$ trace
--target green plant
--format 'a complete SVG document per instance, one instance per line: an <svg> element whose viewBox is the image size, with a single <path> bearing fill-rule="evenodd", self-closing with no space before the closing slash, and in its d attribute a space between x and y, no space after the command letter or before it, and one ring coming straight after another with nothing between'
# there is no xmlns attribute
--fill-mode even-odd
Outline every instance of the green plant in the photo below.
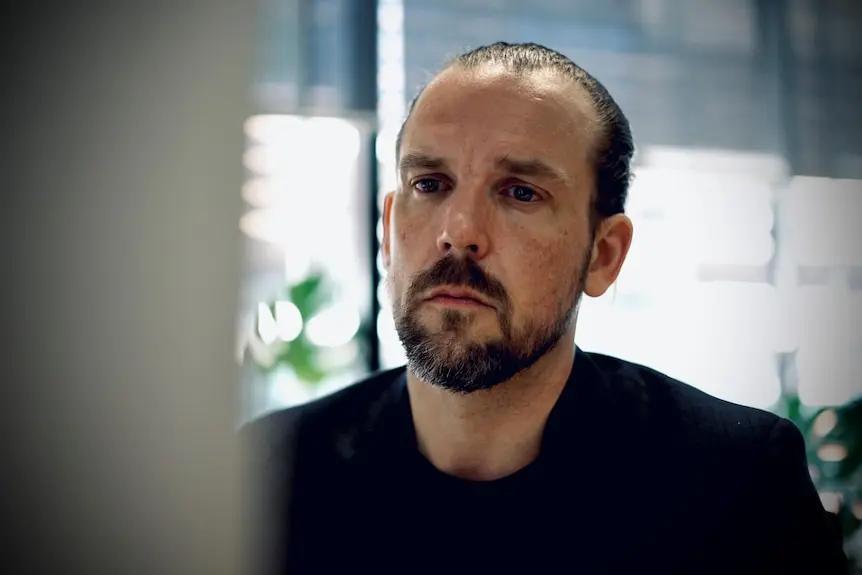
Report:
<svg viewBox="0 0 862 575"><path fill-rule="evenodd" d="M838 505L837 515L843 531L846 543L858 541L862 534L860 527L862 512L862 398L858 398L839 407L807 408L796 394L785 394L776 410L781 415L788 418L796 424L804 436L812 480L821 494L828 494L837 499ZM855 551L850 551L848 545L848 553L852 562L859 564L861 557L854 557Z"/></svg>
<svg viewBox="0 0 862 575"><path fill-rule="evenodd" d="M286 365L290 366L299 380L309 384L317 384L329 374L319 358L319 349L308 339L304 325L297 337L290 342L280 341L275 343L278 347L271 362L256 364L267 373ZM288 286L272 301L267 304L271 314L276 315L277 301L288 301L295 305L304 322L314 316L331 301L331 292L326 283L324 273L314 272L298 283Z"/></svg>

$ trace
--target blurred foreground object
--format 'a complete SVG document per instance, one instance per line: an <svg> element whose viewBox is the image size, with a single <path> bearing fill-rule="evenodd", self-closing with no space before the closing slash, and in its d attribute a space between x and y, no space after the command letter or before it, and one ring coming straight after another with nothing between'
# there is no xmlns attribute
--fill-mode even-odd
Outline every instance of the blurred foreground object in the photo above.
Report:
<svg viewBox="0 0 862 575"><path fill-rule="evenodd" d="M243 138L253 54L254 14L250 2L219 0L178 4L160 2L54 3L3 15L3 40L11 45L3 86L4 166L2 170L3 322L5 328L1 381L6 384L4 434L13 447L3 461L3 573L236 574L239 570L238 462L235 453L237 373L233 352L239 282L239 230Z"/></svg>

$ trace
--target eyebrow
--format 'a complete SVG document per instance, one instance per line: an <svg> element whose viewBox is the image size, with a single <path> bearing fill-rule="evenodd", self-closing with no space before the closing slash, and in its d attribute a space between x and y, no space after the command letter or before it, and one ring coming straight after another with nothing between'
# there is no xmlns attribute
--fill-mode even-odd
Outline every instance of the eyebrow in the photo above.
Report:
<svg viewBox="0 0 862 575"><path fill-rule="evenodd" d="M444 168L446 164L445 160L441 158L428 155L418 152L410 152L403 155L399 162L399 171L404 172L413 169L423 169L438 170Z"/></svg>
<svg viewBox="0 0 862 575"><path fill-rule="evenodd" d="M564 174L538 158L514 158L509 155L504 155L495 159L494 164L496 168L513 175L524 176L533 176L552 181L563 186L568 181ZM403 173L412 169L441 170L447 166L447 162L443 158L429 155L419 152L407 152L401 158L399 164L399 171Z"/></svg>
<svg viewBox="0 0 862 575"><path fill-rule="evenodd" d="M552 181L563 186L567 183L567 179L563 173L541 160L536 158L531 158L517 159L506 155L495 160L495 165L499 168L513 175L528 176L533 176Z"/></svg>

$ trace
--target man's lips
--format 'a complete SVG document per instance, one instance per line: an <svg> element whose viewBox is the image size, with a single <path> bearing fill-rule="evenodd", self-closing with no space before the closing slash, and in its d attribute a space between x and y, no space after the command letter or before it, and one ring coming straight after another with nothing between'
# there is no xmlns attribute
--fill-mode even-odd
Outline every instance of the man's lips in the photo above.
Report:
<svg viewBox="0 0 862 575"><path fill-rule="evenodd" d="M494 306L478 293L468 289L462 288L439 288L432 291L426 299L428 301L453 306L471 306L492 307Z"/></svg>

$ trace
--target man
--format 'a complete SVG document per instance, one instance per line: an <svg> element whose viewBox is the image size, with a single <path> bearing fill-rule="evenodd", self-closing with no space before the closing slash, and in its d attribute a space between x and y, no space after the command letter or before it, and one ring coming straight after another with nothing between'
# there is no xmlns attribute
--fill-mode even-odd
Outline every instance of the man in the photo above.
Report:
<svg viewBox="0 0 862 575"><path fill-rule="evenodd" d="M498 43L457 56L415 99L398 140L400 187L384 199L382 251L398 334L406 351L409 366L378 374L325 399L268 416L249 428L263 459L262 534L277 568L292 573L367 572L503 572L524 569L532 573L841 573L845 560L839 535L822 506L808 474L802 436L791 423L768 413L724 402L642 366L580 350L573 344L580 295L601 296L616 280L632 240L633 226L624 212L634 146L626 118L602 85L564 56L539 45Z"/></svg>

